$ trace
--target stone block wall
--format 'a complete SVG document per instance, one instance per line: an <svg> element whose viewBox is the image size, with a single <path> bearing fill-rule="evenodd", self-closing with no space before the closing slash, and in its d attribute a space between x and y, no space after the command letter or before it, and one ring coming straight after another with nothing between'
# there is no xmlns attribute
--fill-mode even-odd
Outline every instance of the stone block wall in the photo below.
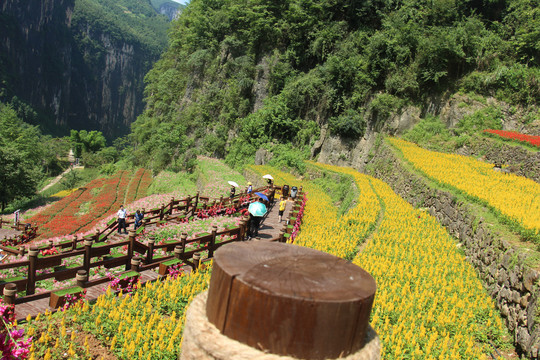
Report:
<svg viewBox="0 0 540 360"><path fill-rule="evenodd" d="M513 335L516 348L531 359L540 359L540 327L537 320L539 291L536 285L540 273L525 266L525 257L508 242L499 238L474 213L468 204L459 202L450 192L430 188L423 179L407 170L386 144L381 144L365 167L365 172L388 183L396 193L416 207L424 208L442 224L452 236L459 240L467 259L476 269L486 289L494 300L504 319L508 328Z"/></svg>

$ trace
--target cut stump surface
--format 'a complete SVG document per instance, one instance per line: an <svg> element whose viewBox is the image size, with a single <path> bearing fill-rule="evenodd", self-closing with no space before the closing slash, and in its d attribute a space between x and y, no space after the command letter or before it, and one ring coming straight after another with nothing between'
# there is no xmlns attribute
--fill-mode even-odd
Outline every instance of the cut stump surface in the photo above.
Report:
<svg viewBox="0 0 540 360"><path fill-rule="evenodd" d="M311 249L288 244L263 242L232 243L221 248L215 253L213 273L210 284L207 306L207 317L225 336L255 348L275 354L314 359L335 358L356 352L363 346L376 287L374 279L363 269L343 259Z"/></svg>

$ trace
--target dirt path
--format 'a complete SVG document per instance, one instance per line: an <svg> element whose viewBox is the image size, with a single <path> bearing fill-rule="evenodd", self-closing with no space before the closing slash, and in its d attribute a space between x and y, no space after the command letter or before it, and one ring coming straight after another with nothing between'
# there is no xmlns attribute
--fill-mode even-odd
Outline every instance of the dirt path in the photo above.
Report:
<svg viewBox="0 0 540 360"><path fill-rule="evenodd" d="M71 171L75 169L81 169L85 167L81 166L73 166L64 171L63 173L59 175L48 184L39 191L38 193L41 193L48 189L57 183L67 174Z"/></svg>

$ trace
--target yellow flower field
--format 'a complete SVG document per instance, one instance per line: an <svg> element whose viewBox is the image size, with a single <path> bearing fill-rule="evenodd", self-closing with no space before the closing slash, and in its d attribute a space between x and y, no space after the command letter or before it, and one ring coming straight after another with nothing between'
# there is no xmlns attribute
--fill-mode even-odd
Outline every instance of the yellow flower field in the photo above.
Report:
<svg viewBox="0 0 540 360"><path fill-rule="evenodd" d="M391 190L388 185L373 178L372 182L385 207L385 216L373 237L353 261L373 275L377 282L378 288L371 322L384 344L383 359L488 359L486 354L492 350L487 340L500 344L504 328L492 300L484 289L473 268L457 248L455 242L434 218L428 214L415 209Z"/></svg>
<svg viewBox="0 0 540 360"><path fill-rule="evenodd" d="M425 150L412 143L396 138L389 138L390 143L400 150L406 159L418 169L435 180L452 186L472 196L484 201L507 217L518 223L524 228L536 234L540 234L540 184L526 178L510 174L505 174L493 171L493 165L478 161L472 158L459 155L441 153Z"/></svg>
<svg viewBox="0 0 540 360"><path fill-rule="evenodd" d="M360 193L356 206L343 216L339 217L328 196L316 186L307 181L302 183L307 192L308 201L301 232L294 243L328 252L346 258L364 239L366 232L376 221L381 205L384 210L384 217L363 250L352 260L373 275L377 282L377 290L371 322L383 342L382 359L487 359L492 349L489 341L500 345L505 330L492 301L484 289L474 270L456 246L455 242L433 217L414 208L394 193L385 183L362 174L352 169L319 164L314 164L326 170L335 171L353 176ZM294 179L266 167L262 172L275 174L291 184Z"/></svg>
<svg viewBox="0 0 540 360"><path fill-rule="evenodd" d="M110 350L122 359L177 359L179 354L185 315L184 311L195 296L207 289L210 277L210 271L200 270L189 275L148 284L132 294L121 297L117 297L108 290L107 294L100 296L93 306L83 303L74 306L66 312L53 315L47 314L41 319L31 321L27 328L28 334L34 335L38 334L37 343L33 343L29 359L55 359L64 358L67 352L71 359L79 359L91 358L87 343L76 345L67 333L68 328L73 335L76 328L94 334L109 346ZM59 332L58 321L61 325Z"/></svg>

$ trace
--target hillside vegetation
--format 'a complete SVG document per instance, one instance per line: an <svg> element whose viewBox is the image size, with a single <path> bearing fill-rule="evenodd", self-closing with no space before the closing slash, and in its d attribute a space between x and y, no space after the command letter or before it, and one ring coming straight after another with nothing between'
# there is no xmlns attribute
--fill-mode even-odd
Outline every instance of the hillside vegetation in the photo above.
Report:
<svg viewBox="0 0 540 360"><path fill-rule="evenodd" d="M169 48L147 76L146 98L148 107L133 125L131 139L135 148L131 160L137 164L150 164L153 168L182 167L198 152L226 158L231 165L249 162L256 150L263 147L275 152L277 158L288 156L289 163L309 155L309 150L324 128L328 128L330 133L354 141L361 138L369 125L382 125L390 116L411 103L422 108L431 98L458 91L489 96L521 108L535 106L540 99L539 70L540 19L538 15L539 0L429 1L418 0L354 2L337 0L319 2L302 0L282 1L194 0L187 7L171 30ZM297 151L291 155L291 144Z"/></svg>

